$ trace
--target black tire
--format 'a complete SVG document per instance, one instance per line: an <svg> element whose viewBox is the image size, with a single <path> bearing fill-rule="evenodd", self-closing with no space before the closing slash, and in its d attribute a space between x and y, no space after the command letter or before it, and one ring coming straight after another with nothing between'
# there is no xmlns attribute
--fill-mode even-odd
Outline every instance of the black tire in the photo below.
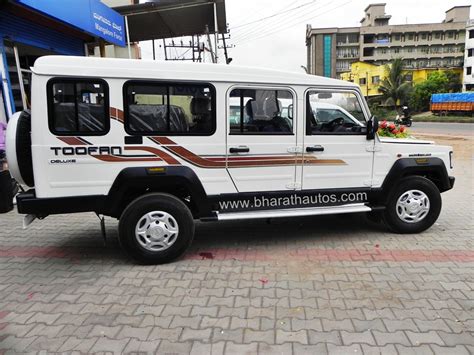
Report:
<svg viewBox="0 0 474 355"><path fill-rule="evenodd" d="M131 202L122 213L119 223L119 242L123 249L134 259L138 262L144 264L161 264L170 262L182 255L191 244L194 236L194 222L193 217L188 207L180 200L172 195L161 193L151 193L142 196ZM160 211L165 212L172 216L178 225L178 233L173 244L167 249L159 251L150 250L141 245L135 234L135 229L139 221L148 213L155 211Z"/></svg>
<svg viewBox="0 0 474 355"><path fill-rule="evenodd" d="M439 216L441 210L442 202L440 192L434 183L424 177L418 176L409 176L400 180L394 189L390 193L383 216L384 221L391 230L397 233L407 234L414 233L419 233L431 227L435 222ZM397 201L404 193L411 190L417 190L422 192L428 197L430 206L427 214L422 219L417 222L408 223L400 218L397 213Z"/></svg>

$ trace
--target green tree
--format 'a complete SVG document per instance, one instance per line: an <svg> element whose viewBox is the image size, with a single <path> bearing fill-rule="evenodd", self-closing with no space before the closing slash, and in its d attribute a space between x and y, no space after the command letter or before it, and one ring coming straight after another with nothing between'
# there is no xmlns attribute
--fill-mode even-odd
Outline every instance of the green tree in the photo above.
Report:
<svg viewBox="0 0 474 355"><path fill-rule="evenodd" d="M427 80L424 81L415 85L410 100L410 106L416 111L425 111L429 110L429 106L432 94L437 93L449 92L450 80L446 72L436 71L429 74Z"/></svg>
<svg viewBox="0 0 474 355"><path fill-rule="evenodd" d="M462 74L453 70L446 70L445 73L448 79L447 90L446 92L461 92L462 88Z"/></svg>
<svg viewBox="0 0 474 355"><path fill-rule="evenodd" d="M386 76L382 81L380 85L379 90L382 94L383 104L393 106L395 110L398 104L401 103L407 99L410 93L411 89L411 83L405 80L405 73L403 69L403 58L396 58L392 63L385 66Z"/></svg>

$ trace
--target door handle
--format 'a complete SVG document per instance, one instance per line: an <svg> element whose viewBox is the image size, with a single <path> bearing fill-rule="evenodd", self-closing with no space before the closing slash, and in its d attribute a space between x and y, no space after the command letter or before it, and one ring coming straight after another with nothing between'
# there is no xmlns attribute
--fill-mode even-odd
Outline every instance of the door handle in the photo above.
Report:
<svg viewBox="0 0 474 355"><path fill-rule="evenodd" d="M320 145L315 145L317 146L310 146L306 147L306 152L320 152L324 151L324 147Z"/></svg>
<svg viewBox="0 0 474 355"><path fill-rule="evenodd" d="M230 153L248 153L250 151L249 147L245 146L241 146L237 147L231 147L229 150Z"/></svg>

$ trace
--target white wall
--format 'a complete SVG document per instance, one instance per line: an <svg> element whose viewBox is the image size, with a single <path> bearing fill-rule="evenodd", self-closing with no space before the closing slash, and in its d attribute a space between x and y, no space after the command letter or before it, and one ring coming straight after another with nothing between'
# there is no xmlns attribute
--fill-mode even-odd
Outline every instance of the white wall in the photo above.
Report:
<svg viewBox="0 0 474 355"><path fill-rule="evenodd" d="M474 38L469 39L469 32L470 30L474 30L474 20L471 20L466 28L466 32L465 55L464 61L463 82L463 89L465 90L466 83L467 84L474 84L474 56L468 57L467 55L468 49L474 49ZM471 66L472 70L472 71L471 75L467 75L466 72L466 68Z"/></svg>
<svg viewBox="0 0 474 355"><path fill-rule="evenodd" d="M102 0L100 1L110 7L121 6L129 5L133 4L133 1L131 0Z"/></svg>

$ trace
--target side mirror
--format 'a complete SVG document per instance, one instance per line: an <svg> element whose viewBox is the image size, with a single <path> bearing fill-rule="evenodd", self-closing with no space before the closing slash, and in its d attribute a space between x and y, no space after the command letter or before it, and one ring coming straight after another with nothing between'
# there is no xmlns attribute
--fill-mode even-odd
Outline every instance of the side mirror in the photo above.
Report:
<svg viewBox="0 0 474 355"><path fill-rule="evenodd" d="M377 118L374 116L372 116L370 120L367 123L367 131L366 136L367 140L371 140L375 138L375 134L377 133L379 126Z"/></svg>

